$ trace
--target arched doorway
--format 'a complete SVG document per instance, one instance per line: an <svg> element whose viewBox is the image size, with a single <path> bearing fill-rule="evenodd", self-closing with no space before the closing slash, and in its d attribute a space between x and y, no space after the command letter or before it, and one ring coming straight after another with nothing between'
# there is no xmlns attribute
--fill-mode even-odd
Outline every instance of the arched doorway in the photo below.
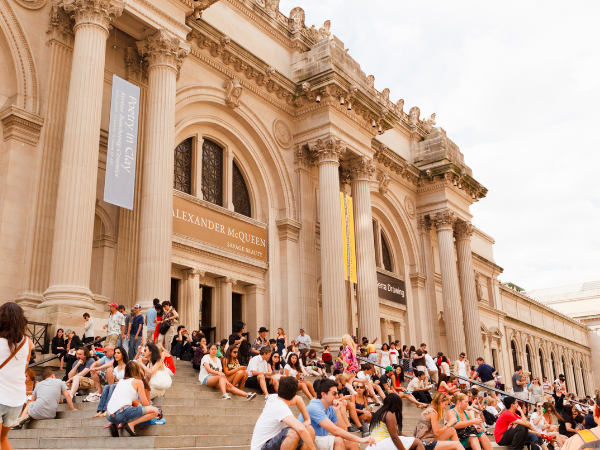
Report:
<svg viewBox="0 0 600 450"><path fill-rule="evenodd" d="M526 355L527 369L531 374L532 372L532 368L531 353L529 345L526 345Z"/></svg>
<svg viewBox="0 0 600 450"><path fill-rule="evenodd" d="M514 341L511 341L511 352L513 364L513 369L516 371L517 366L519 366L518 361L517 351L516 344Z"/></svg>
<svg viewBox="0 0 600 450"><path fill-rule="evenodd" d="M568 382L567 371L567 365L564 356L564 354L561 358L562 361L563 373L565 376L565 384L567 392L571 392L571 389Z"/></svg>
<svg viewBox="0 0 600 450"><path fill-rule="evenodd" d="M545 367L544 363L544 359L542 350L540 347L539 352L539 359L542 377L542 379L546 377Z"/></svg>
<svg viewBox="0 0 600 450"><path fill-rule="evenodd" d="M554 353L551 352L551 360L552 368L555 380L557 378L559 373L557 371L555 358Z"/></svg>

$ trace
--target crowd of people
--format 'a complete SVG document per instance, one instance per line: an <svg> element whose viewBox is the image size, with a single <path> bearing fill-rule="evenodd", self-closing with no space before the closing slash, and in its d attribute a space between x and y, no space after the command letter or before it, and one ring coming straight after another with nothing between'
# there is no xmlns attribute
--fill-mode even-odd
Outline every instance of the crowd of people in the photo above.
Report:
<svg viewBox="0 0 600 450"><path fill-rule="evenodd" d="M424 342L418 348L397 342L383 343L379 349L376 341L344 335L337 353L327 345L318 354L304 328L293 340L280 327L271 339L267 327L261 327L256 338L250 341L242 321L235 323L229 338L210 343L200 330L189 332L170 303L155 300L153 307L143 314L138 304L129 312L121 305L111 304L105 340L102 346L91 345L95 340L93 319L85 313L83 341L71 330L58 329L51 348L65 371L64 379L57 379L53 370L47 367L38 382L33 371L26 368L34 346L25 334L26 319L21 308L14 303L5 303L0 308L0 418L2 422L2 440L7 442L8 429L21 427L29 421L55 418L61 396L70 409L75 410L75 396L85 390L85 401L99 403L94 417L105 417L112 436L119 437L119 428L135 437L137 426L162 418L162 411L152 404L155 398L164 396L172 383L176 360L188 360L197 371L200 384L219 390L223 400L230 400L232 395L251 401L263 394L266 403L252 436L251 450L301 449L356 450L361 443L385 450L461 450L492 450L491 437L500 445L520 450L526 445L532 450L576 450L572 440L579 438L581 430L590 430L599 438L600 411L596 405L600 397L577 400L567 391L563 374L552 384L518 368L512 376L512 391L496 393L504 387L495 369L479 356L472 367L463 352L456 361L451 361L440 351L432 358ZM416 427L409 437L402 433L403 398L422 409ZM294 405L301 412L296 418L291 410Z"/></svg>

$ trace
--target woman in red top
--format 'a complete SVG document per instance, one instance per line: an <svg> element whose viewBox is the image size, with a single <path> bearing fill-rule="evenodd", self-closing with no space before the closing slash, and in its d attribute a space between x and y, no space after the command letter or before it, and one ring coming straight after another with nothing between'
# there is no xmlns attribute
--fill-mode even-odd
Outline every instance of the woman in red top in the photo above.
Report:
<svg viewBox="0 0 600 450"><path fill-rule="evenodd" d="M163 360L164 366L167 367L174 375L176 370L174 361L172 355L168 352L165 349L162 344L156 344L156 345L161 353L161 356Z"/></svg>
<svg viewBox="0 0 600 450"><path fill-rule="evenodd" d="M154 343L157 343L158 337L159 335L160 323L162 320L163 314L163 310L162 305L158 304L155 307L155 308L157 312L157 318L155 322L155 330L153 340ZM164 345L164 341L160 344Z"/></svg>
<svg viewBox="0 0 600 450"><path fill-rule="evenodd" d="M443 393L450 397L461 390L457 387L457 376L451 375L447 383L445 380L445 375L440 375L440 382L438 392Z"/></svg>
<svg viewBox="0 0 600 450"><path fill-rule="evenodd" d="M425 408L427 405L416 400L416 398L411 394L405 393L405 389L401 386L401 383L404 382L404 374L402 365L398 365L394 371L392 375L392 387L393 391L397 393L401 398L405 398L411 402L415 404L420 408Z"/></svg>
<svg viewBox="0 0 600 450"><path fill-rule="evenodd" d="M326 372L331 373L333 373L332 372L331 368L333 364L332 357L330 350L331 346L330 345L326 345L324 350L322 354L322 360L326 367Z"/></svg>

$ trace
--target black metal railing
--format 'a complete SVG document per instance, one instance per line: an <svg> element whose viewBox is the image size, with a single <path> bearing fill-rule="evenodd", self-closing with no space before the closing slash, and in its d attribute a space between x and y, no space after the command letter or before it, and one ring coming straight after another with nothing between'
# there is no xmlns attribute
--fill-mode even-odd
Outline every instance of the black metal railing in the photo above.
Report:
<svg viewBox="0 0 600 450"><path fill-rule="evenodd" d="M34 345L35 350L45 354L49 353L50 341L48 334L48 330L51 324L47 323L44 323L28 321L27 324L27 332Z"/></svg>
<svg viewBox="0 0 600 450"><path fill-rule="evenodd" d="M37 362L29 364L28 367L29 368L35 367L43 364L58 358L60 356L56 355L53 355L49 357ZM106 340L106 336L98 339L83 345L83 346L87 347L92 346L98 343L102 342Z"/></svg>

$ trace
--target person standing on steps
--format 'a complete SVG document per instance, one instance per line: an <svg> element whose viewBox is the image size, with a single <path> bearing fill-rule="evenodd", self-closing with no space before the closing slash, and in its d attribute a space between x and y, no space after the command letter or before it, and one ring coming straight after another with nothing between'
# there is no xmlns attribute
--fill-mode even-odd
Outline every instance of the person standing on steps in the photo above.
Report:
<svg viewBox="0 0 600 450"><path fill-rule="evenodd" d="M348 432L345 418L341 410L345 408L346 402L338 400L339 395L337 382L329 379L324 379L316 381L317 398L311 401L307 408L310 417L310 421L315 431L315 445L320 450L358 450L361 443L372 445L377 442L371 437L366 437L362 438ZM304 423L304 418L301 414L298 419Z"/></svg>
<svg viewBox="0 0 600 450"><path fill-rule="evenodd" d="M94 323L90 316L91 315L87 312L83 314L84 322L84 326L83 343L85 344L90 343L94 341L95 334L94 333Z"/></svg>
<svg viewBox="0 0 600 450"><path fill-rule="evenodd" d="M304 328L300 328L300 333L296 340L296 344L298 348L299 352L305 349L309 350L312 342L310 336L306 333Z"/></svg>
<svg viewBox="0 0 600 450"><path fill-rule="evenodd" d="M268 399L261 415L257 421L252 435L251 450L316 450L314 445L315 431L311 425L311 419L302 399L296 395L298 388L298 380L293 377L281 377L276 396L272 395ZM304 420L304 424L295 418L290 408L292 406L297 406Z"/></svg>
<svg viewBox="0 0 600 450"><path fill-rule="evenodd" d="M145 314L146 336L146 343L150 342L154 342L154 335L156 324L157 314L156 305L160 304L160 300L156 298L153 301L153 305L147 310Z"/></svg>
<svg viewBox="0 0 600 450"><path fill-rule="evenodd" d="M135 358L137 353L138 347L142 345L142 338L143 332L144 318L141 314L141 305L137 304L134 307L134 314L131 318L129 329L129 347L123 347L128 349L129 357L131 359Z"/></svg>
<svg viewBox="0 0 600 450"><path fill-rule="evenodd" d="M471 379L472 380L478 376L483 384L490 387L495 388L496 382L496 370L490 365L485 362L483 357L478 357L476 361L477 365L475 372L472 374Z"/></svg>
<svg viewBox="0 0 600 450"><path fill-rule="evenodd" d="M246 338L243 334L245 330L245 323L241 321L237 321L233 326L232 330L232 334L228 338L229 346L234 345L238 345L239 352L238 357L239 362L243 365L247 365L251 357L250 349L250 345Z"/></svg>
<svg viewBox="0 0 600 450"><path fill-rule="evenodd" d="M8 439L8 433L19 417L27 399L25 381L25 371L29 362L33 345L25 333L27 324L27 320L21 307L12 301L0 305L0 421L1 425L0 436L0 447L7 450L12 448Z"/></svg>
<svg viewBox="0 0 600 450"><path fill-rule="evenodd" d="M158 343L162 343L164 339L166 350L170 352L171 344L171 335L166 339L166 335L170 333L174 322L179 316L178 312L173 308L170 301L165 301L162 303L163 311L163 315L159 330Z"/></svg>
<svg viewBox="0 0 600 450"><path fill-rule="evenodd" d="M129 348L129 339L131 320L131 313L127 312L124 305L119 305L117 309L124 317L124 333L120 337L117 343L117 347L121 346L127 349Z"/></svg>
<svg viewBox="0 0 600 450"><path fill-rule="evenodd" d="M118 342L119 338L125 334L125 327L124 316L117 310L118 306L116 303L109 304L110 314L107 324L102 327L107 330L107 336L104 345L111 344L116 347Z"/></svg>

